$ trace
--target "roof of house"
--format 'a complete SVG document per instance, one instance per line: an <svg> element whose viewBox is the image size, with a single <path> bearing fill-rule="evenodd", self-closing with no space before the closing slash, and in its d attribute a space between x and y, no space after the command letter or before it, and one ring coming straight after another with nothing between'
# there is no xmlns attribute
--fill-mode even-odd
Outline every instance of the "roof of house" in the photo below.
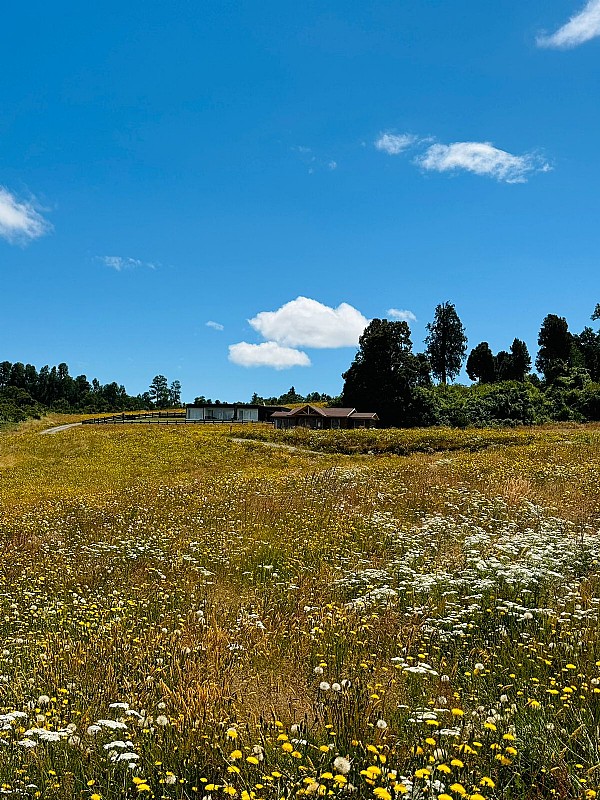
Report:
<svg viewBox="0 0 600 800"><path fill-rule="evenodd" d="M288 418L300 416L319 416L328 418L345 419L364 419L379 420L378 415L373 412L358 412L353 408L322 408L306 404L307 405L287 411L278 411L272 414L270 418Z"/></svg>

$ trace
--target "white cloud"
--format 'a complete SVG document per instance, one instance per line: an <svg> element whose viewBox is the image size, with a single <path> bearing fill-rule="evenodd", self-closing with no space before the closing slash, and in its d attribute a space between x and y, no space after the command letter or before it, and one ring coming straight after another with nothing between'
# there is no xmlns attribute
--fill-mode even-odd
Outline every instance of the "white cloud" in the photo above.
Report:
<svg viewBox="0 0 600 800"><path fill-rule="evenodd" d="M222 331L224 330L224 326L220 323L210 320L205 323L206 326L213 329L217 331Z"/></svg>
<svg viewBox="0 0 600 800"><path fill-rule="evenodd" d="M429 147L424 154L416 158L416 163L425 169L441 172L463 170L480 175L489 176L508 183L525 183L530 173L540 171L549 171L551 166L532 153L518 156L497 148L488 142L456 142L448 145L436 144Z"/></svg>
<svg viewBox="0 0 600 800"><path fill-rule="evenodd" d="M11 243L24 242L38 238L51 230L52 226L39 213L31 202L20 201L4 187L0 186L0 236Z"/></svg>
<svg viewBox="0 0 600 800"><path fill-rule="evenodd" d="M381 133L374 144L376 149L383 151L390 155L397 155L403 152L413 145L417 141L417 137L411 134L405 134Z"/></svg>
<svg viewBox="0 0 600 800"><path fill-rule="evenodd" d="M350 346L357 346L359 337L369 322L357 309L346 303L342 303L336 308L329 307L315 300L300 296L272 312L262 311L249 321L250 325L266 339L288 346L304 346L318 348L334 348Z"/></svg>
<svg viewBox="0 0 600 800"><path fill-rule="evenodd" d="M235 364L246 367L258 367L265 366L280 370L291 368L297 366L306 367L311 365L310 359L306 353L289 347L283 347L274 341L270 341L259 344L250 344L246 342L241 342L229 346L229 360Z"/></svg>
<svg viewBox="0 0 600 800"><path fill-rule="evenodd" d="M409 310L404 310L391 308L386 311L388 316L394 319L404 321L416 321L417 319L413 312Z"/></svg>
<svg viewBox="0 0 600 800"><path fill-rule="evenodd" d="M139 259L117 256L103 256L98 258L107 266L118 272L143 267L145 267L153 270L156 269L156 265L150 262L145 262Z"/></svg>
<svg viewBox="0 0 600 800"><path fill-rule="evenodd" d="M600 0L589 0L581 11L570 18L568 22L551 35L542 35L537 38L537 46L552 48L573 48L594 38L600 36Z"/></svg>

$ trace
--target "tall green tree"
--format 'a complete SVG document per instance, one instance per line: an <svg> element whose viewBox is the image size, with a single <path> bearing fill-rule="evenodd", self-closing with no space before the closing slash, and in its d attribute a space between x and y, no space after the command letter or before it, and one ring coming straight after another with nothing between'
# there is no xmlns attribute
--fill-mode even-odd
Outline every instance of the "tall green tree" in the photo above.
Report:
<svg viewBox="0 0 600 800"><path fill-rule="evenodd" d="M153 379L149 387L149 392L151 400L157 408L166 408L169 406L170 398L168 382L166 377L162 375L156 375Z"/></svg>
<svg viewBox="0 0 600 800"><path fill-rule="evenodd" d="M469 377L472 381L478 380L482 384L494 382L496 377L496 366L494 356L487 342L482 342L472 349L466 363L466 370Z"/></svg>
<svg viewBox="0 0 600 800"><path fill-rule="evenodd" d="M554 383L558 377L566 374L571 364L573 338L568 329L568 324L565 318L549 313L542 322L538 339L539 350L535 362L536 369L543 374L546 383Z"/></svg>
<svg viewBox="0 0 600 800"><path fill-rule="evenodd" d="M409 327L405 321L389 321L385 319L373 319L365 329L359 340L359 349L350 367L342 376L344 380L341 402L343 406L354 407L361 411L376 411L385 424L405 424L409 416L413 389L418 386L430 385L429 365L426 359L413 353Z"/></svg>
<svg viewBox="0 0 600 800"><path fill-rule="evenodd" d="M177 407L181 405L181 384L179 380L174 380L171 384L169 391L169 404L174 407Z"/></svg>
<svg viewBox="0 0 600 800"><path fill-rule="evenodd" d="M427 354L433 375L443 384L455 378L459 373L466 355L467 341L465 330L457 314L454 304L447 301L436 306L434 321L427 325L428 334L425 340Z"/></svg>
<svg viewBox="0 0 600 800"><path fill-rule="evenodd" d="M596 382L600 382L600 333L596 333L590 326L585 326L581 333L573 336L575 346L581 357L582 365L588 372L592 380Z"/></svg>
<svg viewBox="0 0 600 800"><path fill-rule="evenodd" d="M530 371L531 367L531 357L525 342L515 337L510 349L511 361L510 367L511 371L510 379L523 382Z"/></svg>

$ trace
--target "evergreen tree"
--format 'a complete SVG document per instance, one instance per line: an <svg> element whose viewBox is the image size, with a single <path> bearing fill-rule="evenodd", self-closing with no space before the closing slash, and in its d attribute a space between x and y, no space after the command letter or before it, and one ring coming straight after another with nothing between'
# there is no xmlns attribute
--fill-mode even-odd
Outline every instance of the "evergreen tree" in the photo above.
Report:
<svg viewBox="0 0 600 800"><path fill-rule="evenodd" d="M447 301L436 306L434 321L427 325L428 335L425 340L427 353L433 374L443 384L447 383L448 379L453 380L459 373L466 354L467 339L464 328L456 312L454 304Z"/></svg>
<svg viewBox="0 0 600 800"><path fill-rule="evenodd" d="M588 371L591 379L596 382L600 382L600 333L596 333L591 327L586 326L580 334L573 337L575 345L581 356L584 368Z"/></svg>
<svg viewBox="0 0 600 800"><path fill-rule="evenodd" d="M0 363L0 388L8 386L10 383L10 377L12 366L11 361L4 361Z"/></svg>
<svg viewBox="0 0 600 800"><path fill-rule="evenodd" d="M569 331L566 319L550 313L543 320L538 339L539 349L535 364L538 371L542 373L547 383L554 383L558 377L566 374L571 363L573 338Z"/></svg>
<svg viewBox="0 0 600 800"><path fill-rule="evenodd" d="M297 393L294 386L291 386L287 393L281 395L278 399L278 403L282 405L297 404L302 403L306 400L303 396Z"/></svg>
<svg viewBox="0 0 600 800"><path fill-rule="evenodd" d="M494 359L495 365L496 381L499 382L507 381L512 379L512 357L510 352L501 349L496 355Z"/></svg>
<svg viewBox="0 0 600 800"><path fill-rule="evenodd" d="M169 406L170 398L167 378L162 375L158 375L153 378L149 388L149 392L151 400L157 409L166 408Z"/></svg>
<svg viewBox="0 0 600 800"><path fill-rule="evenodd" d="M365 411L375 411L385 424L398 424L405 423L410 413L414 387L430 383L428 360L413 354L409 328L406 322L373 319L359 338L359 349L350 368L343 374L344 384L341 400L342 405Z"/></svg>
<svg viewBox="0 0 600 800"><path fill-rule="evenodd" d="M174 407L179 407L181 404L181 385L180 381L176 380L171 383L169 391L170 399L170 405Z"/></svg>
<svg viewBox="0 0 600 800"><path fill-rule="evenodd" d="M531 369L531 358L526 343L518 338L514 338L510 351L511 359L511 375L510 379L523 382Z"/></svg>
<svg viewBox="0 0 600 800"><path fill-rule="evenodd" d="M472 381L478 380L482 384L494 382L496 377L496 368L494 356L487 342L482 342L475 347L470 353L466 363L466 370L469 377Z"/></svg>

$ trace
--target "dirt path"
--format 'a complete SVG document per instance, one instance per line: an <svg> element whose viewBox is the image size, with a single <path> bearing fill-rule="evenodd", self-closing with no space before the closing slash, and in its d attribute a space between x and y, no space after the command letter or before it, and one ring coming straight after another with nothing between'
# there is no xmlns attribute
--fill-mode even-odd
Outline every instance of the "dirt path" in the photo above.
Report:
<svg viewBox="0 0 600 800"><path fill-rule="evenodd" d="M40 434L53 434L75 427L80 426L83 424L80 422L76 423L72 423L58 426L41 431Z"/></svg>
<svg viewBox="0 0 600 800"><path fill-rule="evenodd" d="M246 438L229 437L229 440L241 444L245 444L252 443L272 448L301 454L325 457L330 457L344 458L351 457L355 459L369 459L373 457L372 454L364 453L333 453L325 451L299 447L281 443L268 441L260 439Z"/></svg>
<svg viewBox="0 0 600 800"><path fill-rule="evenodd" d="M333 455L319 451L313 450L306 448L302 448L286 444L262 440L258 439L230 437L230 440L240 444L244 444L253 443L276 449L285 450L292 452L317 455Z"/></svg>

